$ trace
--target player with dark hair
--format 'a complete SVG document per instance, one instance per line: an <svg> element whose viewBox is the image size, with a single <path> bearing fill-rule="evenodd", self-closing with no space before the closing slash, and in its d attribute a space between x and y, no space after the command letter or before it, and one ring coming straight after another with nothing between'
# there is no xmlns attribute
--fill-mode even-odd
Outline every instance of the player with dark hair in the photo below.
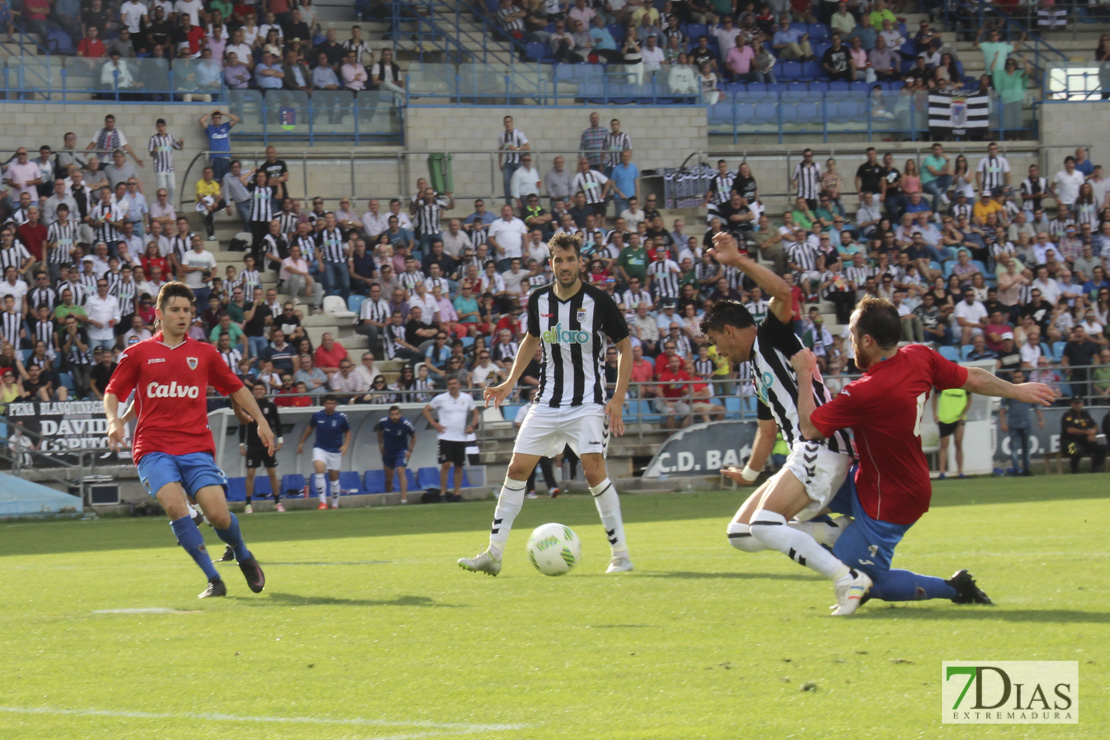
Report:
<svg viewBox="0 0 1110 740"><path fill-rule="evenodd" d="M512 525L523 504L529 475L542 457L557 455L566 445L577 454L612 549L607 573L631 571L634 567L628 553L617 492L607 474L605 458L610 431L623 435L622 409L631 375L631 344L625 318L607 292L581 281L581 240L576 236L563 232L549 240L550 262L556 281L533 291L529 297L527 327L506 382L483 390L485 401L499 407L513 390L538 348L543 348L540 381L529 412L522 423L493 519L488 549L474 557L458 560L462 569L496 575L501 571L502 556ZM618 377L611 399L606 400L605 358L606 336L618 348Z"/></svg>
<svg viewBox="0 0 1110 740"><path fill-rule="evenodd" d="M324 409L313 414L305 428L297 448L297 455L302 454L304 443L315 429L316 436L313 448L314 483L319 502L317 510L328 510L327 493L325 486L325 475L330 488L331 502L331 509L339 509L340 486L339 477L343 456L349 448L351 430L348 418L345 413L337 411L338 400L334 394L329 393L324 396Z"/></svg>
<svg viewBox="0 0 1110 740"><path fill-rule="evenodd" d="M853 519L832 547L837 558L870 575L869 594L860 594L860 603L867 596L892 601L947 598L957 603L992 604L965 569L948 580L890 568L894 548L913 524L928 510L931 496L929 470L921 445L920 430L923 409L932 389L962 388L968 392L1014 399L1040 405L1050 405L1055 395L1049 386L1038 383L1011 384L982 369L958 366L924 345L897 346L901 336L901 322L896 306L882 299L866 296L852 313L849 329L856 362L864 375L848 384L834 400L818 405L812 392L821 379L813 353L802 349L791 358L798 377L800 429L807 440L821 440L850 428L861 456L850 501Z"/></svg>
<svg viewBox="0 0 1110 740"><path fill-rule="evenodd" d="M397 474L402 504L407 504L407 467L416 442L416 431L412 422L403 416L399 406L390 406L387 417L380 420L376 426L379 448L382 459L385 478L385 488L387 493L392 491L395 470Z"/></svg>
<svg viewBox="0 0 1110 740"><path fill-rule="evenodd" d="M700 329L720 355L735 363L750 362L753 383L761 405L760 418L774 417L791 451L782 469L763 484L746 500L726 529L730 545L748 553L772 548L832 580L839 609L849 614L858 603L859 596L871 584L867 576L837 559L826 548L834 543L841 530L838 522L810 521L823 512L847 477L854 453L850 438L845 432L819 442L803 440L798 429L799 390L789 359L804 347L793 331L791 289L779 276L739 252L735 239L725 232L714 236L714 246L709 251L721 265L736 267L757 283L770 300L766 317L758 326L744 305L728 300L718 301L704 316ZM818 383L807 392L818 406L831 400L825 385ZM726 476L746 482L754 481L759 472L747 466L743 471L723 470Z"/></svg>
<svg viewBox="0 0 1110 740"><path fill-rule="evenodd" d="M258 434L258 426L252 419L249 423L241 424L239 429L240 441L240 452L246 459L246 505L244 513L248 514L253 513L252 502L256 469L260 466L265 466L270 481L276 510L281 513L285 510L280 501L280 489L277 473L277 463L274 453L280 451L284 439L280 436L281 422L277 407L266 395L266 387L264 383L259 382L253 384L251 388L253 396L270 424L270 428L278 434L273 454L263 445Z"/></svg>
<svg viewBox="0 0 1110 740"><path fill-rule="evenodd" d="M206 392L209 384L222 394L230 396L237 414L244 413L257 422L259 439L272 455L275 437L266 418L253 397L220 356L214 346L187 337L195 312L195 295L183 282L165 283L159 292L155 314L161 328L155 336L125 349L106 389L104 401L110 447L118 451L124 440L125 422L119 415L119 400L135 392L138 417L131 450L142 483L150 495L158 500L170 518L177 540L208 577L208 586L199 598L227 595L226 586L214 566L196 524L189 515L189 498L197 502L218 536L231 547L250 589L257 594L265 588L265 575L242 539L237 518L226 508L226 476L214 463L215 444L208 426Z"/></svg>

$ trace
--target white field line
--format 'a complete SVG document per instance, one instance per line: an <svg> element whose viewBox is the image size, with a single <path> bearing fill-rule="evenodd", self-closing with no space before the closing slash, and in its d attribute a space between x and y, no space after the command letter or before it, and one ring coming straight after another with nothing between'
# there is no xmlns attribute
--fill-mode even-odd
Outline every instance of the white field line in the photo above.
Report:
<svg viewBox="0 0 1110 740"><path fill-rule="evenodd" d="M423 721L395 721L358 718L345 719L339 718L262 716L247 716L213 713L164 713L137 711L85 709L66 709L47 707L22 707L0 706L0 713L23 714L55 716L102 717L133 719L178 719L224 722L237 722L261 724L297 724L393 728L420 728L426 731L417 733L379 737L375 740L392 740L518 730L528 725L516 724L443 723Z"/></svg>

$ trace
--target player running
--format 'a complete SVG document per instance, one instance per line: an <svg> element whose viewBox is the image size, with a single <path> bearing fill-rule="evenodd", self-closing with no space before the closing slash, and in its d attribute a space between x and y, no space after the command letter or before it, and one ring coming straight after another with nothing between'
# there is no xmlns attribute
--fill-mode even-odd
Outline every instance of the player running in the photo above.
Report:
<svg viewBox="0 0 1110 740"><path fill-rule="evenodd" d="M297 448L297 454L302 454L305 441L315 428L316 434L313 450L314 482L319 500L317 510L327 510L328 506L325 485L325 471L331 488L331 509L338 509L340 492L339 475L343 455L348 451L351 433L348 417L343 412L337 412L337 400L335 395L327 394L324 398L324 409L314 413L304 431Z"/></svg>
<svg viewBox="0 0 1110 740"><path fill-rule="evenodd" d="M458 560L461 568L496 576L501 570L503 552L513 523L522 506L528 478L542 456L556 456L567 444L581 459L582 467L612 549L607 574L633 570L626 543L618 495L607 475L605 457L610 431L623 435L622 409L631 374L631 344L625 319L610 296L598 288L581 282L581 239L564 232L553 237L548 244L555 282L534 290L529 299L527 329L506 382L484 390L485 401L499 407L509 395L539 346L543 349L540 383L529 413L522 423L495 512L488 548L477 556ZM611 399L607 403L604 364L607 337L618 349L618 379Z"/></svg>
<svg viewBox="0 0 1110 740"><path fill-rule="evenodd" d="M761 403L771 412L791 450L784 467L756 490L740 508L727 529L730 545L749 553L772 548L833 581L838 605L847 612L859 604L849 595L865 591L870 582L867 575L836 559L823 545L832 545L841 530L835 522L809 521L822 512L843 484L852 462L853 450L849 434L841 432L821 441L805 441L798 432L798 387L789 359L804 347L792 330L792 303L789 285L771 271L740 253L733 236L724 233L714 236L714 247L708 250L720 264L735 267L753 279L770 299L767 315L759 326L742 303L722 299L706 312L700 329L720 355L735 363L750 362L754 387ZM818 381L809 392L818 406L831 400L826 387ZM758 473L746 468L744 480L754 480Z"/></svg>
<svg viewBox="0 0 1110 740"><path fill-rule="evenodd" d="M378 444L382 459L385 476L385 488L387 493L392 492L393 488L394 471L397 471L401 504L407 504L407 480L406 469L416 442L416 431L412 422L403 416L400 407L395 405L390 408L387 417L380 420L376 426L378 439Z"/></svg>
<svg viewBox="0 0 1110 740"><path fill-rule="evenodd" d="M971 393L1009 398L1033 404L1050 405L1055 396L1050 386L1038 383L1011 384L979 368L965 368L946 359L922 344L898 347L902 326L896 306L881 299L866 296L852 314L849 327L856 363L865 375L847 385L833 401L817 406L812 389L821 381L814 355L805 349L791 359L798 376L800 430L807 440L821 440L851 427L861 456L850 504L854 519L837 540L832 551L841 560L867 573L872 581L868 595L888 601L949 599L957 603L992 604L965 569L948 580L890 568L894 548L913 524L928 510L931 496L929 471L920 440L921 414L932 389L961 388Z"/></svg>
<svg viewBox="0 0 1110 740"><path fill-rule="evenodd" d="M280 488L277 473L277 462L275 456L262 443L258 433L258 426L252 419L250 423L241 424L239 429L240 441L240 454L246 458L246 476L245 480L246 498L245 514L253 513L252 501L256 470L260 465L265 467L272 488L276 511L285 512L284 506L280 503ZM283 444L283 437L279 436L282 428L279 413L276 404L266 396L266 386L259 381L251 386L253 396L267 420L271 429L278 433L274 453L280 451Z"/></svg>
<svg viewBox="0 0 1110 740"><path fill-rule="evenodd" d="M165 284L159 292L155 313L161 329L154 337L133 345L123 352L103 396L111 449L118 450L123 443L125 422L119 415L119 400L136 391L137 424L131 448L140 479L149 494L157 499L168 515L177 540L207 576L208 585L198 598L226 596L226 587L207 552L201 533L189 513L189 497L196 501L221 540L230 546L250 589L257 594L265 588L265 574L243 541L236 516L228 510L226 499L226 476L214 463L215 448L207 417L206 391L209 384L257 422L259 439L272 455L275 435L254 398L211 345L187 337L195 310L195 297L190 287L176 281Z"/></svg>

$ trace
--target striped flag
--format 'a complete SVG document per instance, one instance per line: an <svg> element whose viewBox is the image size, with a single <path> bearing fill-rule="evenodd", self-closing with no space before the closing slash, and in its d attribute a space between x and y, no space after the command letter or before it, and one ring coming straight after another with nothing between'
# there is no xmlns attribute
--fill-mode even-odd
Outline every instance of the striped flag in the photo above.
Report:
<svg viewBox="0 0 1110 740"><path fill-rule="evenodd" d="M958 93L948 94L933 92L929 94L929 125L931 133L936 136L952 135L963 136L972 131L988 129L990 124L990 103L988 95Z"/></svg>

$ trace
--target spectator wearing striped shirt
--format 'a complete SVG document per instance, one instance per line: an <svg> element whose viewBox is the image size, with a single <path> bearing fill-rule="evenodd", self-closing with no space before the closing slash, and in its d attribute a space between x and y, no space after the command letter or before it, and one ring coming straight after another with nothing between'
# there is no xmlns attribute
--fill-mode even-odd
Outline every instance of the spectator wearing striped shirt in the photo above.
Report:
<svg viewBox="0 0 1110 740"><path fill-rule="evenodd" d="M155 171L157 188L166 190L170 203L174 201L175 183L175 173L173 159L173 150L182 150L185 141L183 137L175 138L167 132L167 125L165 119L159 118L156 122L156 133L151 136L148 145L148 151L151 156Z"/></svg>
<svg viewBox="0 0 1110 740"><path fill-rule="evenodd" d="M342 232L338 227L335 214L329 211L324 218L324 227L314 235L322 268L324 288L329 295L339 295L346 298L350 289L350 278L347 262L350 255L348 243L344 241Z"/></svg>
<svg viewBox="0 0 1110 740"><path fill-rule="evenodd" d="M606 153L605 174L610 176L614 167L621 163L621 154L626 151L631 155L632 149L632 143L629 135L620 130L620 120L615 118L610 121L610 131L605 137L603 143L603 149Z"/></svg>
<svg viewBox="0 0 1110 740"><path fill-rule="evenodd" d="M821 189L821 180L822 174L820 166L814 159L812 150L808 148L803 151L803 160L796 165L792 177L791 184L795 191L797 197L804 198L811 210L816 210Z"/></svg>
<svg viewBox="0 0 1110 740"><path fill-rule="evenodd" d="M432 241L442 241L442 215L445 210L450 210L454 208L453 194L449 191L439 195L432 187L427 187L422 191L420 199L413 202L411 208L417 239L422 252L426 254L430 252Z"/></svg>
<svg viewBox="0 0 1110 740"><path fill-rule="evenodd" d="M503 175L504 196L506 204L512 205L511 183L513 174L521 167L521 151L531 150L531 146L524 132L515 128L512 116L505 116L503 120L504 129L498 136L498 163Z"/></svg>
<svg viewBox="0 0 1110 740"><path fill-rule="evenodd" d="M578 159L578 170L572 182L572 189L576 195L582 194L586 208L586 212L605 217L605 204L610 190L614 190L620 198L626 199L630 196L616 188L612 180L602 173L591 168L589 160L582 155Z"/></svg>

